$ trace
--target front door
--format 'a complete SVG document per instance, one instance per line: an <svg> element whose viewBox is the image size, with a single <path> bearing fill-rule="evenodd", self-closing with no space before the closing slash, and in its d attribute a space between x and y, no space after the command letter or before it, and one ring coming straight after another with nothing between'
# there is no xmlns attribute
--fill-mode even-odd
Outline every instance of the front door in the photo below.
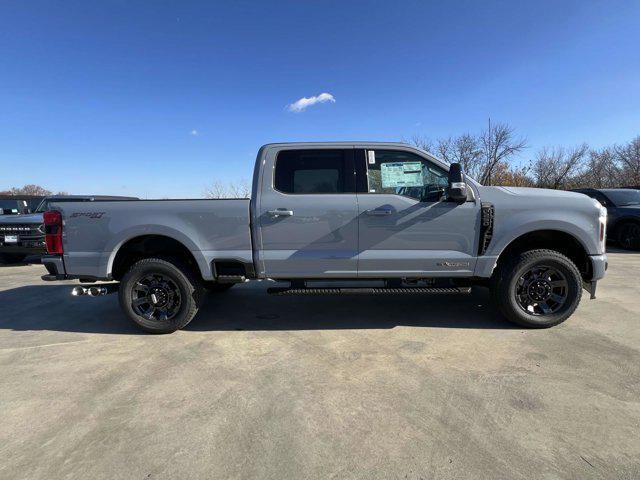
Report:
<svg viewBox="0 0 640 480"><path fill-rule="evenodd" d="M272 152L266 157L258 210L258 220L260 228L260 243L258 263L263 275L272 278L353 278L357 277L358 215L355 185L354 148L287 149Z"/></svg>
<svg viewBox="0 0 640 480"><path fill-rule="evenodd" d="M367 165L358 169L365 172L368 193L358 193L359 217L359 241L358 276L365 278L388 277L406 277L471 276L475 269L480 207L478 202L471 201L460 204L443 200L443 196L448 180L448 173L441 167L427 158L407 150L370 149L364 152L357 150L356 158Z"/></svg>

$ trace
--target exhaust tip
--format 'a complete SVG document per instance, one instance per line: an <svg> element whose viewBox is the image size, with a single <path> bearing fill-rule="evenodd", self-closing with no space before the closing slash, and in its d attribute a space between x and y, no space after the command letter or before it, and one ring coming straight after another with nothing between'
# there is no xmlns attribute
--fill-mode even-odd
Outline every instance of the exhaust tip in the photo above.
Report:
<svg viewBox="0 0 640 480"><path fill-rule="evenodd" d="M99 287L93 286L88 289L88 295L93 297L102 296L107 294L107 288L103 287Z"/></svg>
<svg viewBox="0 0 640 480"><path fill-rule="evenodd" d="M82 296L87 294L88 293L86 288L85 287L77 286L72 289L71 294L73 296Z"/></svg>

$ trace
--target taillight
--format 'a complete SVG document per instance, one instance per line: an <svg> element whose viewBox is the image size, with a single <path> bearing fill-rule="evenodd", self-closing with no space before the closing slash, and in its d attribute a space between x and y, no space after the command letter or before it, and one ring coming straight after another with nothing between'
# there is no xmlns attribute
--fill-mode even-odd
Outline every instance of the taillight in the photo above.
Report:
<svg viewBox="0 0 640 480"><path fill-rule="evenodd" d="M62 233L62 214L58 211L44 211L45 237L47 252L50 254L63 254Z"/></svg>

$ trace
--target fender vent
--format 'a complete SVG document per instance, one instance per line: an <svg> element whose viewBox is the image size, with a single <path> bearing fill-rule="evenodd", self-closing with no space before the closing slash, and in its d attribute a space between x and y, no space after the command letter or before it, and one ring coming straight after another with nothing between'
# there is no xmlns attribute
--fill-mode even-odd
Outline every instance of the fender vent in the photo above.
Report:
<svg viewBox="0 0 640 480"><path fill-rule="evenodd" d="M488 248L493 235L494 218L495 214L494 207L491 203L481 203L481 223L478 256L484 255Z"/></svg>

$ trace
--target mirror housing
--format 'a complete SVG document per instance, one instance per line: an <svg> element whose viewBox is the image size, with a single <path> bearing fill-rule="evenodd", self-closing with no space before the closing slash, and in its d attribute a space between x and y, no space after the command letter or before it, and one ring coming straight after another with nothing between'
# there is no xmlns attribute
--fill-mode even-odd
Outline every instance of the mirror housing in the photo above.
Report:
<svg viewBox="0 0 640 480"><path fill-rule="evenodd" d="M448 186L447 199L455 202L462 203L467 200L467 187L460 163L451 163L448 178Z"/></svg>

